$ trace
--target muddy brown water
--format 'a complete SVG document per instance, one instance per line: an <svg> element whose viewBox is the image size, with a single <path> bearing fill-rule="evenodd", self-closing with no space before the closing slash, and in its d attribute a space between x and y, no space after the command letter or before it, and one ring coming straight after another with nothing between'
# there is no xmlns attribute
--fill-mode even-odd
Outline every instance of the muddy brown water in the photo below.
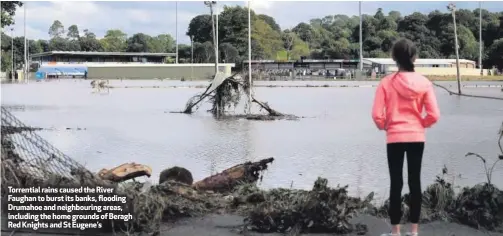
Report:
<svg viewBox="0 0 503 236"><path fill-rule="evenodd" d="M152 166L154 174L151 180L156 183L159 174L163 169L177 165L189 169L197 180L241 162L275 156L275 161L265 175L261 186L265 188L279 187L310 188L318 175L327 178L332 185L349 185L350 194L363 196L374 190L378 197L387 197L389 179L387 169L384 134L376 129L370 117L370 113L376 82L348 82L300 81L256 82L262 85L332 84L341 85L359 85L363 87L329 88L255 88L256 97L268 103L281 112L310 117L296 121L261 121L235 120L217 121L204 111L210 107L204 104L194 115L174 114L168 112L183 109L188 98L204 90L199 88L144 89L111 89L109 93L93 94L88 81L82 80L57 81L23 84L2 84L2 105L13 107L12 111L17 117L30 126L48 128L53 130L40 131L39 134L67 154L94 171L119 165L125 162L136 162ZM434 128L428 131L423 171L423 185L430 185L445 164L451 173L449 179L459 186L473 185L485 181L482 163L477 159L463 157L468 152L476 152L493 160L497 157L497 131L503 120L503 101L451 96L441 89L437 89L437 95L442 114L440 121ZM193 82L165 81L109 81L112 86L183 86L206 85L207 81ZM462 88L469 93L502 96L501 88L470 88ZM497 167L493 175L493 182L503 189L503 164ZM465 85L502 85L497 82L464 82ZM65 127L80 127L86 130L66 130ZM454 82L439 82L445 85L455 86ZM241 107L236 111L241 112L245 109ZM408 189L405 183L404 192Z"/></svg>

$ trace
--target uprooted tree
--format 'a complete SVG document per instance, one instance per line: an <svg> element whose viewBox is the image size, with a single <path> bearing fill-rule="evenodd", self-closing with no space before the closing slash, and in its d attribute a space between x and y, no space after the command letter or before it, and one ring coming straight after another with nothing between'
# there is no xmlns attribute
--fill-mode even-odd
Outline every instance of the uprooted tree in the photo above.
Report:
<svg viewBox="0 0 503 236"><path fill-rule="evenodd" d="M212 82L203 93L197 94L189 99L184 110L181 113L191 114L206 99L212 104L212 108L209 111L214 115L218 117L225 115L228 110L235 109L242 99L241 98L245 95L252 99L246 104L245 109L253 103L257 104L262 109L266 110L269 114L267 116L253 115L247 115L246 119L261 119L259 118L267 119L298 118L295 116L282 113L270 107L267 102L262 102L256 99L251 91L251 85L247 77L248 75L243 76L242 73L238 72L228 77L221 73L216 74Z"/></svg>

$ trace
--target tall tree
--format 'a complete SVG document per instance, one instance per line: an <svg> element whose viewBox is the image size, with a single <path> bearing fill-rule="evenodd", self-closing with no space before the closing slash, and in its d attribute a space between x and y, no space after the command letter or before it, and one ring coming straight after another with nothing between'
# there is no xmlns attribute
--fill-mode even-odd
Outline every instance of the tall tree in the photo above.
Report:
<svg viewBox="0 0 503 236"><path fill-rule="evenodd" d="M51 38L60 37L62 37L64 34L64 27L62 23L59 20L55 20L51 26L50 26L49 30L49 34Z"/></svg>
<svg viewBox="0 0 503 236"><path fill-rule="evenodd" d="M1 25L2 29L3 27L11 25L15 23L14 21L14 17L16 9L23 6L23 3L20 1L2 1L0 2L1 6Z"/></svg>
<svg viewBox="0 0 503 236"><path fill-rule="evenodd" d="M258 18L262 20L268 24L272 29L278 32L281 32L281 28L280 28L279 24L277 24L274 18L270 16L264 14L260 14L259 16L258 14Z"/></svg>
<svg viewBox="0 0 503 236"><path fill-rule="evenodd" d="M68 42L67 49L71 51L80 51L81 49L81 48L79 40L80 36L79 31L77 25L71 25L68 29L67 34Z"/></svg>
<svg viewBox="0 0 503 236"><path fill-rule="evenodd" d="M83 30L84 34L83 36L79 38L79 42L81 50L84 51L102 51L103 49L95 34L87 29Z"/></svg>
<svg viewBox="0 0 503 236"><path fill-rule="evenodd" d="M80 36L79 30L77 25L71 25L68 29L67 33L67 37L71 40L78 40Z"/></svg>
<svg viewBox="0 0 503 236"><path fill-rule="evenodd" d="M193 18L190 22L188 27L187 36L192 37L194 42L201 42L212 41L212 34L211 17L212 16L204 14L206 15L199 15ZM225 25L222 21L221 16L219 21L223 24L220 25Z"/></svg>
<svg viewBox="0 0 503 236"><path fill-rule="evenodd" d="M104 50L104 51L111 52L121 52L126 50L127 46L126 42L127 40L127 36L125 33L118 29L112 29L107 31L103 39L100 40L100 42Z"/></svg>
<svg viewBox="0 0 503 236"><path fill-rule="evenodd" d="M152 52L160 52L158 53L174 52L175 46L175 41L171 35L167 34L162 34L155 37L151 37L149 41L148 42L148 47L151 53Z"/></svg>
<svg viewBox="0 0 503 236"><path fill-rule="evenodd" d="M494 41L494 42L488 49L486 60L486 65L496 66L499 70L503 70L503 37L499 39ZM491 67L489 66L485 66L489 68Z"/></svg>
<svg viewBox="0 0 503 236"><path fill-rule="evenodd" d="M152 37L148 35L142 33L139 33L135 34L127 40L127 51L130 52L150 52L149 43L152 39L151 40Z"/></svg>

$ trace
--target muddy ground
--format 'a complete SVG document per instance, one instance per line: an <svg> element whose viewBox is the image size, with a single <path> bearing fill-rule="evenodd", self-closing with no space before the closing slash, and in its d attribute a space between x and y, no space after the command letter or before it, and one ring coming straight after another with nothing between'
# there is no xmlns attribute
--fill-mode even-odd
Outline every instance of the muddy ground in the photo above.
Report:
<svg viewBox="0 0 503 236"><path fill-rule="evenodd" d="M279 236L284 234L262 234L254 232L242 232L243 224L243 218L235 215L209 215L209 216L198 218L190 218L180 221L173 225L163 225L160 236L250 236L257 236L261 235L268 236ZM423 224L420 229L421 235L428 236L481 236L485 235L496 236L503 236L503 233L479 231L469 227L453 223L437 222L427 224ZM364 235L373 236L379 236L383 233L389 231L389 226L385 220L370 216L360 216L354 220L354 223L362 223L368 226L369 232ZM44 235L77 235L75 234L66 234L62 232L44 233L35 233L17 232L13 234L5 229L5 221L2 219L2 232L1 236L21 236ZM301 234L306 235L328 236L334 234ZM406 225L403 229L404 236L407 228ZM103 236L110 236L113 234L103 234ZM357 234L350 234L346 236L352 236Z"/></svg>

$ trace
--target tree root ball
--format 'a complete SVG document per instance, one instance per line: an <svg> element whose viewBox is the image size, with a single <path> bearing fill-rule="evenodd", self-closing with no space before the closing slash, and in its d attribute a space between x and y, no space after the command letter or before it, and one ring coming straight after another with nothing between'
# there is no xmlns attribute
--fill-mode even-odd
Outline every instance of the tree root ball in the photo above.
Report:
<svg viewBox="0 0 503 236"><path fill-rule="evenodd" d="M183 183L190 185L192 185L193 181L193 177L190 171L182 167L178 167L176 166L171 168L163 170L160 175L159 180L159 184L160 184L169 180L171 180Z"/></svg>

